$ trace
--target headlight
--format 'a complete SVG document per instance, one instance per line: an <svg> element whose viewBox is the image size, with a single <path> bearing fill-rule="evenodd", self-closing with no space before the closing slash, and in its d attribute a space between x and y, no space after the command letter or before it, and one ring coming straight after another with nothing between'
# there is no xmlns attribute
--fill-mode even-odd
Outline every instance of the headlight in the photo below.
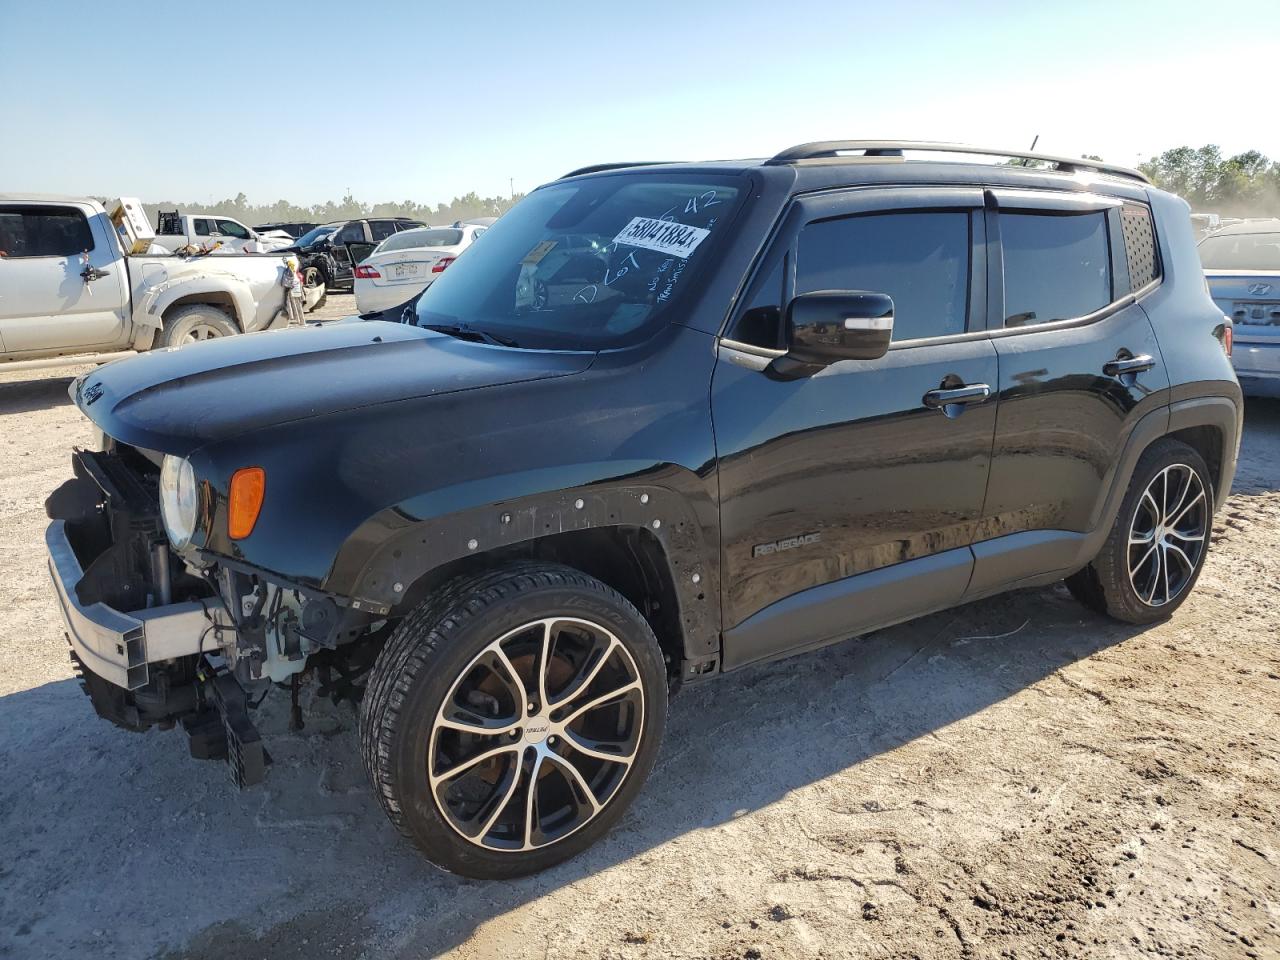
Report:
<svg viewBox="0 0 1280 960"><path fill-rule="evenodd" d="M173 546L180 549L189 544L195 531L199 510L199 495L193 469L186 459L167 455L163 461L160 478L160 495L161 515L166 531Z"/></svg>

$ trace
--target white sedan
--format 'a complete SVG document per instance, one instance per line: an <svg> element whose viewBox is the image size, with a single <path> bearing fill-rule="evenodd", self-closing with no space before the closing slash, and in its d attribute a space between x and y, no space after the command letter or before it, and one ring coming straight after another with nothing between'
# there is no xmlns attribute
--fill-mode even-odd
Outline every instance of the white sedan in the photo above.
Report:
<svg viewBox="0 0 1280 960"><path fill-rule="evenodd" d="M387 237L354 270L354 292L359 312L365 314L386 310L403 304L427 287L472 243L486 230L484 226L466 224L456 227L425 227L406 230Z"/></svg>

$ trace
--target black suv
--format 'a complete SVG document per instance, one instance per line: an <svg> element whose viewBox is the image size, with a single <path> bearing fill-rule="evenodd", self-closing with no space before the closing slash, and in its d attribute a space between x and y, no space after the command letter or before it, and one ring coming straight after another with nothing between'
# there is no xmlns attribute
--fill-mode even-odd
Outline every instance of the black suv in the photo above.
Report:
<svg viewBox="0 0 1280 960"><path fill-rule="evenodd" d="M97 712L131 730L182 722L195 756L226 757L241 784L261 778L266 757L245 705L273 683L292 689L296 726L301 689L359 700L363 760L387 816L439 866L474 877L506 877L542 869L588 847L620 819L653 767L672 689L995 593L1063 580L1088 608L1134 624L1169 616L1191 591L1205 559L1212 515L1231 487L1243 411L1224 318L1207 294L1186 204L1122 167L1042 156L1038 167L949 161L933 151L994 153L953 146L839 140L794 148L764 162L615 165L579 170L528 195L429 287L407 323L343 321L260 336L230 338L106 365L75 382L75 400L106 436L101 450L75 453L75 476L48 500L50 565L76 659Z"/></svg>

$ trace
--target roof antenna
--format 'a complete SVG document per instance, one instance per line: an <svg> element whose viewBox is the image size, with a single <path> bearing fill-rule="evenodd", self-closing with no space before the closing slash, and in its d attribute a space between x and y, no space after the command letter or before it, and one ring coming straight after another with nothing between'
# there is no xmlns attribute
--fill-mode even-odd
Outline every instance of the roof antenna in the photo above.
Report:
<svg viewBox="0 0 1280 960"><path fill-rule="evenodd" d="M1038 143L1039 136L1038 134L1033 137L1033 140L1028 152L1034 152L1037 143ZM1030 162L1030 158L1024 157L1022 161L1022 166L1029 166Z"/></svg>

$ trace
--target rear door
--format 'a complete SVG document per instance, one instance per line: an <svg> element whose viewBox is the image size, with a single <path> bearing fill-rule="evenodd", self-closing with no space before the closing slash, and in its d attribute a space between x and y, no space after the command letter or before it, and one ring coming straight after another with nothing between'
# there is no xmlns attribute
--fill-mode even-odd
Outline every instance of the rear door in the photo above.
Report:
<svg viewBox="0 0 1280 960"><path fill-rule="evenodd" d="M990 313L991 334L1000 360L998 415L989 484L970 597L1074 563L1082 537L1100 523L1102 504L1129 433L1138 420L1167 401L1169 381L1153 329L1139 301L1159 283L1160 270L1150 211L1145 205L1100 196L1039 191L989 191L988 224L995 270Z"/></svg>
<svg viewBox="0 0 1280 960"><path fill-rule="evenodd" d="M396 233L398 225L397 221L390 219L372 219L367 221L369 241L351 242L347 243L347 250L352 266L365 262L379 243Z"/></svg>
<svg viewBox="0 0 1280 960"><path fill-rule="evenodd" d="M852 635L866 628L958 602L972 572L971 544L982 512L997 412L993 394L997 381L997 356L985 332L986 263L982 189L871 189L798 201L721 347L711 390L720 479L725 666L730 668ZM784 306L797 294L825 289L864 290L890 294L895 304L894 342L881 360L837 362L812 376L791 380L771 376L767 358L782 349ZM969 403L934 404L940 390L975 389Z"/></svg>
<svg viewBox="0 0 1280 960"><path fill-rule="evenodd" d="M126 270L109 233L112 228L105 214L94 212L89 205L19 202L0 205L0 337L6 354L60 353L122 348L126 343L128 292Z"/></svg>
<svg viewBox="0 0 1280 960"><path fill-rule="evenodd" d="M352 273L354 265L367 256L373 247L365 222L361 220L355 220L347 223L334 234L331 243L331 249L335 267L333 281L349 284L352 280Z"/></svg>

